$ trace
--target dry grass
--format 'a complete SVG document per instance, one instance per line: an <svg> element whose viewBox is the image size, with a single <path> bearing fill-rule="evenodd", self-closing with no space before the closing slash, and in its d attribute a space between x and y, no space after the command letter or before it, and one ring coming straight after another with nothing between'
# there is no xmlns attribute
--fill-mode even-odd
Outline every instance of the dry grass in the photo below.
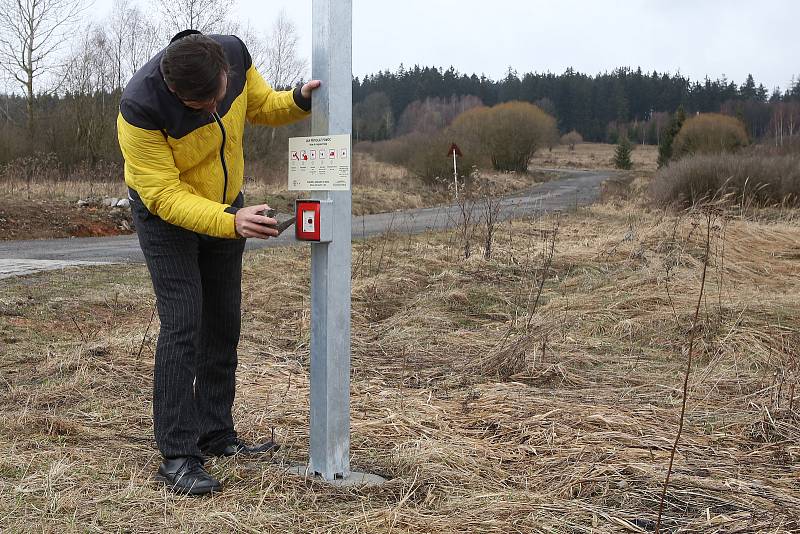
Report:
<svg viewBox="0 0 800 534"><path fill-rule="evenodd" d="M576 145L574 151L570 151L568 145L557 145L551 152L545 149L538 152L531 163L532 167L543 167L591 169L616 169L613 160L617 145L597 143L584 143ZM657 167L658 147L651 145L634 145L631 156L634 171L655 171Z"/></svg>
<svg viewBox="0 0 800 534"><path fill-rule="evenodd" d="M118 180L89 181L81 180L56 180L52 181L38 180L28 183L16 180L4 181L0 187L0 200L28 201L35 200L61 200L69 202L74 202L80 199L117 198L125 198L128 194L128 190L121 176Z"/></svg>
<svg viewBox="0 0 800 534"><path fill-rule="evenodd" d="M452 179L452 174L439 186L431 186L401 166L377 161L368 153L356 152L352 172L352 198L353 214L358 215L390 212L400 210L429 207L445 204L454 201L448 188ZM479 185L484 184L489 185L499 196L534 187L536 183L558 178L558 173L535 171L528 174L487 172L479 174L476 179ZM245 193L248 199L254 202L266 202L282 211L287 212L293 209L295 199L307 197L308 193L286 192L285 176L284 181L279 183L268 183L249 181L245 186Z"/></svg>
<svg viewBox="0 0 800 534"><path fill-rule="evenodd" d="M658 172L651 188L652 199L659 205L692 205L704 199L727 196L737 204L740 212L748 212L754 207L772 206L777 207L795 207L800 205L800 155L772 156L745 154L699 154L672 162Z"/></svg>
<svg viewBox="0 0 800 534"><path fill-rule="evenodd" d="M495 236L493 260L461 260L457 240L450 234L381 238L358 243L354 253L352 406L352 465L392 478L383 488L341 489L304 482L283 472L286 465L306 460L308 396L308 249L269 250L246 257L244 316L235 418L247 439L268 437L273 426L285 447L272 463L211 462L210 471L224 479L225 492L208 500L171 496L149 479L159 463L150 425L151 362L155 331L149 333L141 360L136 358L151 311L152 296L143 266L95 268L0 281L0 412L0 524L8 531L381 532L643 532L653 527L679 411L685 343L697 296L704 239L700 217L653 212L632 203L613 203L562 216L551 274L547 277L535 317L527 316L539 284L546 235L554 223L546 219L506 223ZM800 342L800 230L792 223L769 224L733 219L717 221L686 418L665 509L665 528L687 532L800 532L800 423L797 348Z"/></svg>
<svg viewBox="0 0 800 534"><path fill-rule="evenodd" d="M408 174L403 168L389 164L377 162L368 155L356 153L352 173L352 207L354 215L360 215L431 206L447 201L447 191L435 190L427 187L412 175ZM286 190L286 174L282 173L283 179L272 183L261 181L249 180L245 183L244 192L249 203L267 203L284 213L293 211L295 198L308 198L308 192L292 192Z"/></svg>
<svg viewBox="0 0 800 534"><path fill-rule="evenodd" d="M352 173L352 192L353 214L360 215L434 206L452 202L451 194L448 190L449 180L438 187L430 186L400 166L379 162L367 153L356 153ZM54 200L74 202L80 199L125 198L128 194L121 169L110 166L103 167L104 176L94 176L85 169L67 179L61 179L56 171L42 164L33 169L32 180L25 180L23 169L0 174L0 201L26 202L32 200ZM247 177L243 188L248 204L267 203L284 214L293 212L295 198L308 198L308 193L291 192L287 190L286 169L274 169L269 175L262 165L254 164L250 169L259 179ZM500 195L531 188L537 183L557 178L558 174L538 171L527 174L503 173L484 173L478 177L478 182L491 184L493 191Z"/></svg>

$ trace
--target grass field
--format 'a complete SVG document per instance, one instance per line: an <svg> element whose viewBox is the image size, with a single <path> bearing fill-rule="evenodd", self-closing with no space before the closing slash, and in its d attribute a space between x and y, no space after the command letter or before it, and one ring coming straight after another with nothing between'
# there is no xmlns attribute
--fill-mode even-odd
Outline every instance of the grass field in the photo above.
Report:
<svg viewBox="0 0 800 534"><path fill-rule="evenodd" d="M125 198L128 193L119 169L104 165L105 178L98 176L76 180L59 180L54 172L42 172L29 181L14 179L13 173L0 177L0 240L81 237L115 235L133 231L129 210L113 209L100 201L106 198ZM361 215L435 206L450 203L452 198L447 186L451 182L449 176L441 186L431 186L401 167L378 162L366 154L357 153L353 167L352 188L352 207L354 215ZM309 197L307 193L287 191L286 170L266 169L256 164L250 171L261 178L246 178L243 189L248 205L265 203L279 210L280 218L294 212L295 198ZM476 182L497 196L535 187L537 183L559 178L558 171L541 171L533 169L526 174L483 172L477 177ZM81 207L75 203L80 199L92 199L91 204Z"/></svg>
<svg viewBox="0 0 800 534"><path fill-rule="evenodd" d="M452 180L452 176L443 177L443 186L432 187L401 167L375 161L369 154L356 153L352 173L352 192L353 214L360 215L434 206L450 202L450 194L447 189ZM128 195L121 168L104 166L102 175L92 176L87 172L79 179L61 180L53 173L39 173L28 181L16 177L12 173L0 177L0 217L4 207L29 205L33 201L63 202L70 205L80 199L124 198ZM255 165L246 176L243 191L249 204L267 203L285 213L292 212L295 198L308 197L307 193L287 191L286 170L265 169L260 165ZM497 195L534 187L536 183L556 178L557 173L532 170L528 175L482 172L478 178L479 183L491 183Z"/></svg>
<svg viewBox="0 0 800 534"><path fill-rule="evenodd" d="M568 145L557 145L552 151L539 150L530 164L535 167L555 167L589 169L615 169L613 160L616 149L616 145L597 143L583 143L575 146L575 150L569 150ZM657 167L658 147L651 145L634 145L631 155L634 171L655 171Z"/></svg>
<svg viewBox="0 0 800 534"><path fill-rule="evenodd" d="M309 305L307 248L262 251L245 257L243 326L235 419L246 439L269 438L272 428L285 447L271 462L211 461L207 467L225 483L225 492L210 499L174 497L150 479L160 461L151 430L151 371L158 321L148 328L154 301L145 267L134 265L88 268L0 281L0 524L2 532L497 532L644 532L652 530L679 417L690 330L696 335L686 417L665 506L664 528L686 532L800 532L800 403L798 351L800 344L800 231L794 222L765 223L731 216L713 215L708 272L698 326L691 328L701 283L707 221L702 213L666 214L636 202L614 202L564 214L504 223L497 233L492 260L475 255L465 261L456 233L380 237L355 244L353 266L352 466L391 478L382 488L344 489L304 481L286 473L287 467L307 457ZM633 185L634 193L647 186L640 178Z"/></svg>

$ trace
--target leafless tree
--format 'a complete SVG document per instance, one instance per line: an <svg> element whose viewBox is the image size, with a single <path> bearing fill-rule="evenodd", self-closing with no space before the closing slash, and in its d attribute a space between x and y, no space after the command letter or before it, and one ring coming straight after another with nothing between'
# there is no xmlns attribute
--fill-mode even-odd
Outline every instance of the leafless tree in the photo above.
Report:
<svg viewBox="0 0 800 534"><path fill-rule="evenodd" d="M99 159L98 147L113 129L113 118L117 110L117 101L111 101L107 95L117 88L119 77L119 65L115 51L116 43L112 42L103 28L99 26L89 26L83 31L71 57L64 78L64 88L74 96L69 100L70 122L75 127L74 142L80 149L81 154L93 164Z"/></svg>
<svg viewBox="0 0 800 534"><path fill-rule="evenodd" d="M158 26L152 23L150 18L146 17L138 7L134 6L128 8L125 20L126 25L124 62L125 66L124 78L129 78L153 56L158 51L168 43L160 39L162 32Z"/></svg>
<svg viewBox="0 0 800 534"><path fill-rule="evenodd" d="M401 114L397 126L397 133L401 135L414 132L433 133L451 124L458 115L470 109L482 106L482 102L479 97L470 95L460 96L453 95L449 99L434 97L427 98L423 101L419 100L410 103Z"/></svg>
<svg viewBox="0 0 800 534"><path fill-rule="evenodd" d="M111 14L104 25L106 29L105 34L105 38L106 46L104 51L109 55L109 61L113 69L112 77L114 82L114 89L120 90L123 85L124 58L127 50L127 36L130 31L130 23L129 19L131 10L128 4L128 0L114 0Z"/></svg>
<svg viewBox="0 0 800 534"><path fill-rule="evenodd" d="M298 56L298 33L295 25L288 17L285 10L281 10L273 23L268 40L266 55L266 63L263 72L267 80L273 87L281 89L290 88L304 77L308 65L308 61Z"/></svg>
<svg viewBox="0 0 800 534"><path fill-rule="evenodd" d="M266 39L262 33L254 29L249 23L244 26L237 21L225 21L218 29L219 33L236 35L244 42L251 56L253 63L259 72L264 73L266 64L267 46Z"/></svg>
<svg viewBox="0 0 800 534"><path fill-rule="evenodd" d="M44 75L56 73L63 64L59 64L59 55L70 36L70 32L84 8L83 0L0 0L0 66L7 72L21 85L26 101L29 135L33 132L34 99L37 93L43 90L37 84Z"/></svg>
<svg viewBox="0 0 800 534"><path fill-rule="evenodd" d="M121 91L128 79L167 42L160 35L159 28L148 19L137 6L131 4L130 0L115 0L110 15L103 23L105 38L105 45L102 51L108 55L108 61L112 69L113 90Z"/></svg>
<svg viewBox="0 0 800 534"><path fill-rule="evenodd" d="M264 73L266 68L268 48L267 40L262 33L258 32L251 27L248 26L243 28L236 33L243 41L246 45L256 68L260 73Z"/></svg>
<svg viewBox="0 0 800 534"><path fill-rule="evenodd" d="M206 33L210 33L221 30L227 19L227 15L235 6L235 1L223 2L216 0L152 0L154 7L163 17L166 31L173 33L188 29L194 29Z"/></svg>
<svg viewBox="0 0 800 534"><path fill-rule="evenodd" d="M124 10L124 14L116 14L111 17L119 17L119 22L112 22L112 33L115 39L120 37L123 41L122 56L122 82L125 83L133 74L162 48L168 43L160 37L164 32L151 21L152 17L147 17L138 6L131 6L124 0L120 0L120 11Z"/></svg>

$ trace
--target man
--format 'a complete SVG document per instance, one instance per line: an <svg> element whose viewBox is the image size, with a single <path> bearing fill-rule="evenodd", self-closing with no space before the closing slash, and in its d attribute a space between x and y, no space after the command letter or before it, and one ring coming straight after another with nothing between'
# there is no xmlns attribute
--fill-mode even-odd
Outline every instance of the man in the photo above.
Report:
<svg viewBox="0 0 800 534"><path fill-rule="evenodd" d="M245 45L236 36L204 35L189 29L181 33L133 76L122 95L117 124L134 222L154 287L161 326L155 357L153 395L154 436L163 458L157 477L175 492L196 495L219 491L222 485L203 468L204 457L260 454L278 449L274 442L249 447L237 437L231 413L234 397L240 322L242 256L246 238L276 237L275 220L261 215L268 205L245 206L241 191L244 167L242 141L245 121L276 126L302 119L310 114L312 91L321 85L316 80L292 91L274 91L257 72Z"/></svg>

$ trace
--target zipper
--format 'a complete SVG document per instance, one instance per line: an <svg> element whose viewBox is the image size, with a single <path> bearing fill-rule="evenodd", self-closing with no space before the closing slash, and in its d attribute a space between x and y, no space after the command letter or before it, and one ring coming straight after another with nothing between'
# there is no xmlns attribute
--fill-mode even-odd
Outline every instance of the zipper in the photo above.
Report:
<svg viewBox="0 0 800 534"><path fill-rule="evenodd" d="M225 153L224 155L227 134L220 116L215 112L211 114L219 126L222 133L222 143L220 149L220 158L224 175L224 182L222 198L222 204L226 203L228 179L228 171L225 159Z"/></svg>

